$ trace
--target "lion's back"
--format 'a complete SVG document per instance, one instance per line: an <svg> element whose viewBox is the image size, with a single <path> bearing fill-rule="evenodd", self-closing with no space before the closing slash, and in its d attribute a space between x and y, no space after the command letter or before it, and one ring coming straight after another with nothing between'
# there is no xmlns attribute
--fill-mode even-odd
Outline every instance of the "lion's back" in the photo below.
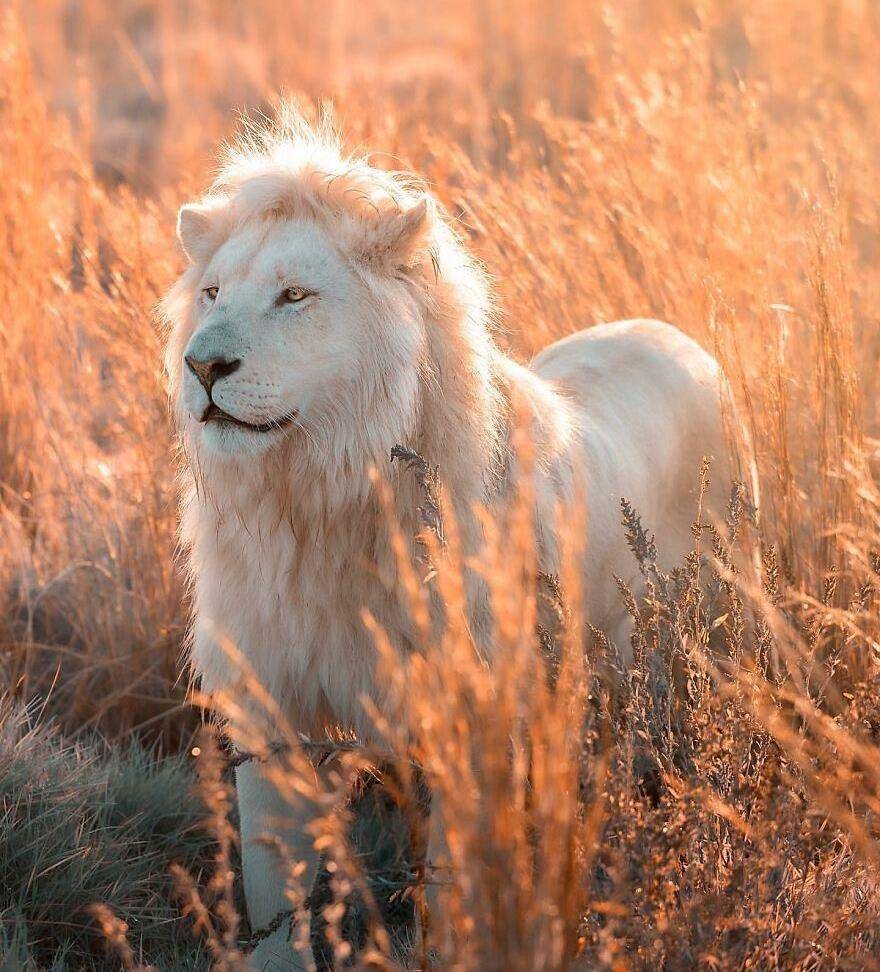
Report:
<svg viewBox="0 0 880 972"><path fill-rule="evenodd" d="M596 326L563 339L546 348L533 360L531 368L569 399L580 424L575 461L584 476L588 500L590 531L589 548L598 555L589 569L598 577L613 574L626 578L635 574L635 563L626 546L620 520L620 499L628 499L641 515L645 526L655 533L662 560L672 564L692 545L690 526L697 512L702 459L711 457L710 505L720 514L729 488L729 455L724 433L722 413L728 392L724 376L716 360L680 330L663 322L640 319ZM620 599L610 596L607 604L594 605L599 621ZM605 591L609 585L597 583L595 589Z"/></svg>

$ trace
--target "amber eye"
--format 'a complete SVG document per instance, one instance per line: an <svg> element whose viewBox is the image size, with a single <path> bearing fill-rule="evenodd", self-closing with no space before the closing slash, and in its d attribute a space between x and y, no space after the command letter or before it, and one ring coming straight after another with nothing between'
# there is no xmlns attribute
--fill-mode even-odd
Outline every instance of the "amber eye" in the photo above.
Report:
<svg viewBox="0 0 880 972"><path fill-rule="evenodd" d="M202 290L202 292L206 297L211 302L215 301L218 295L219 289L217 286L211 286Z"/></svg>
<svg viewBox="0 0 880 972"><path fill-rule="evenodd" d="M276 306L281 306L289 304L298 303L310 296L311 292L301 287L294 286L288 288L281 292L276 301Z"/></svg>

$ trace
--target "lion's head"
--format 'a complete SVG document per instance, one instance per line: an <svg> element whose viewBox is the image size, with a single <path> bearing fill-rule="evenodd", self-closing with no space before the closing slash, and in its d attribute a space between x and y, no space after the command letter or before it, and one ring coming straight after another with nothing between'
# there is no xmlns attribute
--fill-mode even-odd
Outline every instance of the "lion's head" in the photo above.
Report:
<svg viewBox="0 0 880 972"><path fill-rule="evenodd" d="M455 238L424 188L410 177L378 170L360 159L346 158L327 124L315 130L289 114L276 130L258 133L230 152L209 194L179 211L178 235L191 264L164 303L173 327L167 359L177 417L188 449L213 462L249 461L283 443L300 440L305 448L377 454L410 437L419 411L419 387L428 368L426 317L445 300L436 270L444 262L454 278L456 264L475 275Z"/></svg>

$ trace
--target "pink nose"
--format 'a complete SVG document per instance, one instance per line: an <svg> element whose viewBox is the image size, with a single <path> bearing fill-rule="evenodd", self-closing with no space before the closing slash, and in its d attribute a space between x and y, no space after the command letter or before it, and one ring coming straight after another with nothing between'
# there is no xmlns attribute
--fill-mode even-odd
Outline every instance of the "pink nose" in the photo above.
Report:
<svg viewBox="0 0 880 972"><path fill-rule="evenodd" d="M222 357L214 357L204 360L199 360L192 356L186 356L185 361L191 372L195 375L210 397L212 388L217 381L234 373L241 365L240 359L229 360Z"/></svg>

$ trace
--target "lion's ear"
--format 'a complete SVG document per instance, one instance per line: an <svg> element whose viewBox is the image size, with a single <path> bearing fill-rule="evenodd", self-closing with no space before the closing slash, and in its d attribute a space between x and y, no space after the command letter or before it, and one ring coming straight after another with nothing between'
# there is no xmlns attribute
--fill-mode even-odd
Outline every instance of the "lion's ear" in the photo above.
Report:
<svg viewBox="0 0 880 972"><path fill-rule="evenodd" d="M214 248L218 206L210 203L192 203L183 206L179 211L177 223L177 235L185 254L192 263L199 263L205 260Z"/></svg>
<svg viewBox="0 0 880 972"><path fill-rule="evenodd" d="M407 209L397 209L381 214L365 226L362 240L358 249L360 258L375 270L394 271L411 265L415 255L427 238L431 214L428 199L424 197Z"/></svg>

